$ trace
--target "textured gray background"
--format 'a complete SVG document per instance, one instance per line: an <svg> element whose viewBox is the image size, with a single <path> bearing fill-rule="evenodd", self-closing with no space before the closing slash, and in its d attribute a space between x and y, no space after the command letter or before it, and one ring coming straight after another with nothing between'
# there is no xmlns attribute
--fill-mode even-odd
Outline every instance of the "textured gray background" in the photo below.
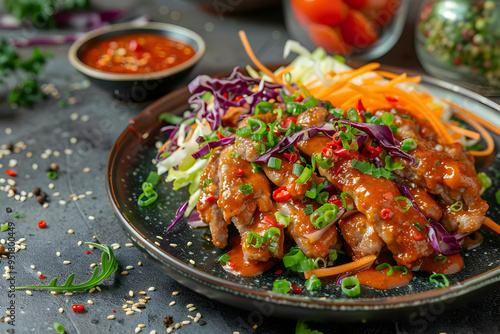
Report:
<svg viewBox="0 0 500 334"><path fill-rule="evenodd" d="M178 333L293 333L296 321L263 316L256 317L248 312L223 305L190 291L163 274L136 249L123 247L128 241L110 208L105 191L105 166L109 150L130 119L135 117L145 106L118 102L105 92L93 86L85 90L74 92L77 103L61 110L53 98L38 104L31 110L13 110L6 104L0 105L0 144L24 142L28 148L18 154L3 157L0 161L6 168L10 159L18 159L17 189L30 191L37 186L49 194L59 192L61 197L51 197L50 208L44 209L32 198L22 203L0 193L0 222L15 221L16 239L26 237L27 249L16 254L16 285L38 282L47 285L50 278L59 277L63 282L70 273L75 272L77 283L89 279L91 272L88 264L100 261L100 251L85 255L87 247L77 245L78 241L92 241L94 235L100 243L119 243L122 247L114 252L121 265L120 271L128 265L135 265L128 276L115 275L101 284L102 293L76 293L72 296L52 295L47 291L33 291L33 297L22 291L16 293L16 327L0 323L0 331L8 333L55 333L51 326L56 320L64 325L68 333L133 333L138 323L147 324L142 333L148 333L154 329L159 333L166 333L161 319L171 314L176 322L187 320L186 304L194 303L207 325L190 324L177 330ZM212 74L228 70L237 65L245 66L249 61L237 37L237 30L245 29L257 55L263 63L282 63L282 50L288 35L285 28L280 6L240 16L224 17L203 12L186 1L125 0L99 4L100 8L126 7L137 13L148 13L154 20L182 25L200 33L207 43L207 53L189 78L199 73ZM310 327L329 333L488 333L499 332L500 318L498 289L470 304L451 309L449 305L437 305L425 315L419 315L393 323L377 323L344 325L309 323ZM62 96L69 84L85 79L71 67L66 58L68 46L44 47L54 52L54 56L48 63L41 80L55 84ZM421 70L413 50L413 24L410 19L400 43L379 61L384 64ZM142 314L127 316L120 309L131 289L136 293L153 285L157 291L147 293L151 298ZM0 278L0 316L4 315L8 300L5 280ZM52 161L60 165L59 178L53 181L49 180L45 170ZM34 31L1 31L3 37L19 37L42 33ZM59 151L61 156L42 160L41 155L47 149ZM75 202L68 198L70 194L81 194L89 190L94 194ZM71 304L85 304L87 311L81 315L71 311ZM27 214L27 218L15 219L5 210L8 206L14 211ZM47 220L48 227L43 229L36 228L38 220ZM417 1L413 1L410 16L416 16ZM39 281L36 274L39 269L48 279ZM114 310L118 310L113 321L105 320ZM69 119L74 112L80 116L76 121ZM57 203L61 198L69 202L64 206ZM40 166L36 171L31 168L35 161ZM71 260L71 265L63 265L62 260ZM77 139L76 145L69 142L72 136ZM84 166L92 170L88 173L82 173ZM52 190L47 187L51 181L56 187ZM12 134L6 135L6 128L12 128ZM26 158L27 152L33 152L33 158ZM93 299L94 305L87 305L87 299ZM68 155L63 152L69 148L74 152ZM168 306L169 301L177 301L175 306ZM172 291L180 291L180 295L172 296ZM67 234L68 228L76 232L72 235ZM83 115L88 115L88 121L81 120ZM96 217L94 221L88 219L89 214ZM62 314L58 312L60 306L66 311ZM2 274L5 261L0 262ZM29 269L32 264L36 266L35 270ZM57 251L62 253L61 257L56 256ZM29 48L21 52L32 52ZM257 323L257 329L250 328Z"/></svg>

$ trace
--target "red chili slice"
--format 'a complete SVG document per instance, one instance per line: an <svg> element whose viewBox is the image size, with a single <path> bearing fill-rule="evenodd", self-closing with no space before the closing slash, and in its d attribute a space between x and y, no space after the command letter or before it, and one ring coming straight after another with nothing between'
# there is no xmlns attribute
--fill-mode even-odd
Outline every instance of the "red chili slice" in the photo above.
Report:
<svg viewBox="0 0 500 334"><path fill-rule="evenodd" d="M420 233L417 232L412 235L414 240L419 241L420 241L424 239L424 236Z"/></svg>
<svg viewBox="0 0 500 334"><path fill-rule="evenodd" d="M233 172L234 175L237 176L243 176L244 174L244 170L240 168L239 169L235 169Z"/></svg>
<svg viewBox="0 0 500 334"><path fill-rule="evenodd" d="M230 261L226 261L228 262L225 264L232 268L235 268L237 264L235 264L237 263L231 260L228 260Z"/></svg>
<svg viewBox="0 0 500 334"><path fill-rule="evenodd" d="M363 104L361 99L359 99L357 103L357 107L356 109L359 115L360 114L361 116L361 112L365 112L366 110L366 109Z"/></svg>
<svg viewBox="0 0 500 334"><path fill-rule="evenodd" d="M290 163L293 163L297 161L298 156L296 152L286 153L287 152L283 153L284 157L289 160Z"/></svg>
<svg viewBox="0 0 500 334"><path fill-rule="evenodd" d="M76 304L71 306L72 310L77 313L80 313L84 311L85 307L84 305L83 305Z"/></svg>
<svg viewBox="0 0 500 334"><path fill-rule="evenodd" d="M285 202L291 199L292 197L292 196L285 186L284 186L277 189L273 192L273 199L278 202Z"/></svg>
<svg viewBox="0 0 500 334"><path fill-rule="evenodd" d="M5 172L5 174L11 177L13 177L17 176L17 173L16 172L12 170L6 169Z"/></svg>
<svg viewBox="0 0 500 334"><path fill-rule="evenodd" d="M39 279L46 279L46 276L41 275L40 274Z"/></svg>
<svg viewBox="0 0 500 334"><path fill-rule="evenodd" d="M301 94L293 100L295 101L293 102L302 102L304 100L304 96Z"/></svg>
<svg viewBox="0 0 500 334"><path fill-rule="evenodd" d="M208 202L212 202L217 200L217 199L214 195L211 195L207 196L207 197L205 201Z"/></svg>
<svg viewBox="0 0 500 334"><path fill-rule="evenodd" d="M342 149L338 149L333 152L336 155L340 157L349 159L353 157L352 156L351 152L345 149L346 148L340 148Z"/></svg>
<svg viewBox="0 0 500 334"><path fill-rule="evenodd" d="M385 97L388 102L397 102L400 100L396 97L392 96L387 96Z"/></svg>
<svg viewBox="0 0 500 334"><path fill-rule="evenodd" d="M301 294L301 290L302 291L304 287L299 287L292 284L290 284L291 290L293 294Z"/></svg>
<svg viewBox="0 0 500 334"><path fill-rule="evenodd" d="M385 208L381 210L380 214L382 219L386 220L389 219L392 212L393 211L389 208Z"/></svg>
<svg viewBox="0 0 500 334"><path fill-rule="evenodd" d="M381 146L377 147L373 147L368 145L369 146L365 146L362 152L363 155L371 159L373 159L379 156L383 149Z"/></svg>
<svg viewBox="0 0 500 334"><path fill-rule="evenodd" d="M235 97L234 101L238 102L239 101L240 101L243 97L239 95Z"/></svg>
<svg viewBox="0 0 500 334"><path fill-rule="evenodd" d="M219 132L221 131L217 131L217 133L218 139L222 139L226 137L224 136Z"/></svg>
<svg viewBox="0 0 500 334"><path fill-rule="evenodd" d="M46 226L46 221L39 221L37 224L39 228L45 228Z"/></svg>

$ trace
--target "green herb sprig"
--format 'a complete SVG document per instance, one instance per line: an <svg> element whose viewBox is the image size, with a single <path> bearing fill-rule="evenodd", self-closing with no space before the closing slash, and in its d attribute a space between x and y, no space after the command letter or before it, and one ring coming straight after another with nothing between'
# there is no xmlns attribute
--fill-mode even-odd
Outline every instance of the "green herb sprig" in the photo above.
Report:
<svg viewBox="0 0 500 334"><path fill-rule="evenodd" d="M58 293L66 291L68 292L79 291L83 291L91 288L95 286L100 282L111 275L118 267L118 262L115 257L112 248L108 245L97 244L90 242L86 242L86 244L91 245L102 250L103 251L101 263L102 263L102 268L100 276L99 273L99 268L97 265L90 280L85 283L73 285L75 274L71 274L66 281L64 285L57 285L58 278L57 277L52 280L49 285L31 286L26 286L16 287L15 290L24 289L48 289Z"/></svg>

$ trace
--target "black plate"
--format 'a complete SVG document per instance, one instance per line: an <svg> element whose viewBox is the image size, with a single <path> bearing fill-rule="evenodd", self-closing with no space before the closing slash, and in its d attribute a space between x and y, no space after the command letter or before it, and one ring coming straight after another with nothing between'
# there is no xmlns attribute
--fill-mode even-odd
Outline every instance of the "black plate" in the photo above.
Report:
<svg viewBox="0 0 500 334"><path fill-rule="evenodd" d="M169 233L164 231L175 217L175 211L189 197L186 191L174 192L168 183L158 188L159 198L156 203L148 207L138 207L137 199L141 192L141 184L155 167L152 163L156 152L154 144L159 138L158 134L161 124L157 119L159 114L165 112L180 113L188 109L187 101L189 94L187 88L182 88L164 97L153 104L136 117L134 126L137 132L144 135L141 140L129 129L124 131L111 150L108 161L106 182L110 203L119 221L136 245L143 251L170 276L198 293L225 303L250 310L255 310L261 314L320 321L356 322L398 318L427 309L438 304L455 305L477 297L488 289L499 286L500 278L500 236L485 227L480 228L485 240L480 247L462 253L466 265L461 272L449 276L450 287L438 289L428 281L429 274L417 272L410 285L390 290L379 290L363 287L359 298L345 298L333 280L325 280L321 291L313 295L304 290L302 295L282 295L272 293L269 289L274 280L285 276L276 274L271 270L257 277L241 278L225 272L216 261L225 252L219 248L204 249L203 235L210 232L206 229L193 230L182 220ZM474 112L484 118L499 123L500 106L494 102L464 88L423 75L422 84L436 96L446 98ZM493 186L482 195L490 205L488 216L499 222L500 212L493 193L500 188L500 161L496 150L493 156L477 159L477 171L485 171L493 181ZM290 274L286 278L295 284L302 285L304 281L302 275ZM497 150L500 145L500 137L494 134ZM404 71L392 68L384 68L396 72ZM190 240L192 245L186 246Z"/></svg>

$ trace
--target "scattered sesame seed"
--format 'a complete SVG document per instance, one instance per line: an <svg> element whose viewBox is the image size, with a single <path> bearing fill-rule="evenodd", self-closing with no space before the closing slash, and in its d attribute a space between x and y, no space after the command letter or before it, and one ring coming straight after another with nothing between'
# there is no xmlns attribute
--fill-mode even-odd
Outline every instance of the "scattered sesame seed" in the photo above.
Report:
<svg viewBox="0 0 500 334"><path fill-rule="evenodd" d="M147 326L144 324L138 324L138 326L136 327L144 328Z"/></svg>
<svg viewBox="0 0 500 334"><path fill-rule="evenodd" d="M66 292L65 295L67 296L71 296L74 294L71 292Z"/></svg>
<svg viewBox="0 0 500 334"><path fill-rule="evenodd" d="M161 244L157 241L154 242L154 243L159 246L161 246Z"/></svg>
<svg viewBox="0 0 500 334"><path fill-rule="evenodd" d="M12 134L12 129L8 127L4 129L6 130L5 131L6 135L8 135Z"/></svg>
<svg viewBox="0 0 500 334"><path fill-rule="evenodd" d="M68 234L74 234L74 230L73 229L69 229L68 232Z"/></svg>
<svg viewBox="0 0 500 334"><path fill-rule="evenodd" d="M59 204L62 205L66 205L67 203L67 202L63 200L59 200Z"/></svg>
<svg viewBox="0 0 500 334"><path fill-rule="evenodd" d="M77 142L77 138L73 137L70 138L70 143L72 144L76 144Z"/></svg>
<svg viewBox="0 0 500 334"><path fill-rule="evenodd" d="M26 294L30 296L32 296L32 292L30 290L26 290Z"/></svg>
<svg viewBox="0 0 500 334"><path fill-rule="evenodd" d="M163 240L164 239L160 236L156 236L157 239Z"/></svg>
<svg viewBox="0 0 500 334"><path fill-rule="evenodd" d="M54 189L55 186L54 183L49 183L48 188L50 189Z"/></svg>
<svg viewBox="0 0 500 334"><path fill-rule="evenodd" d="M191 246L192 244L192 242L190 240L187 244L187 246Z"/></svg>
<svg viewBox="0 0 500 334"><path fill-rule="evenodd" d="M107 320L112 320L116 317L113 315L109 315L108 317L107 315Z"/></svg>
<svg viewBox="0 0 500 334"><path fill-rule="evenodd" d="M38 276L42 276L42 272L40 271L38 271L37 274Z"/></svg>
<svg viewBox="0 0 500 334"><path fill-rule="evenodd" d="M89 266L92 268L96 267L98 265L95 263L93 263Z"/></svg>
<svg viewBox="0 0 500 334"><path fill-rule="evenodd" d="M141 291L140 290L139 295L144 295L147 293L143 291Z"/></svg>
<svg viewBox="0 0 500 334"><path fill-rule="evenodd" d="M177 244L173 243L171 243L170 246L173 247L177 247Z"/></svg>
<svg viewBox="0 0 500 334"><path fill-rule="evenodd" d="M194 306L193 304L190 304L186 305L186 308L190 308Z"/></svg>
<svg viewBox="0 0 500 334"><path fill-rule="evenodd" d="M192 312L196 310L198 308L194 307L192 307L187 310L190 312Z"/></svg>
<svg viewBox="0 0 500 334"><path fill-rule="evenodd" d="M126 303L130 305L133 305L135 303L133 301L129 300L127 300Z"/></svg>
<svg viewBox="0 0 500 334"><path fill-rule="evenodd" d="M96 220L95 219L95 217L93 216L88 216L88 219L92 221Z"/></svg>
<svg viewBox="0 0 500 334"><path fill-rule="evenodd" d="M79 115L77 113L73 113L70 115L70 119L74 121L78 120Z"/></svg>
<svg viewBox="0 0 500 334"><path fill-rule="evenodd" d="M96 286L96 290L100 292L101 292L101 288L98 286Z"/></svg>
<svg viewBox="0 0 500 334"><path fill-rule="evenodd" d="M64 152L66 155L70 155L74 152L70 149L65 149Z"/></svg>
<svg viewBox="0 0 500 334"><path fill-rule="evenodd" d="M195 261L191 259L190 261L189 259L190 264L194 265L195 263Z"/></svg>
<svg viewBox="0 0 500 334"><path fill-rule="evenodd" d="M146 297L144 298L146 301L151 299L151 297Z"/></svg>
<svg viewBox="0 0 500 334"><path fill-rule="evenodd" d="M72 262L65 260L67 261L63 261L63 264L67 265L71 263Z"/></svg>
<svg viewBox="0 0 500 334"><path fill-rule="evenodd" d="M148 291L155 291L155 288L154 287L150 287L149 289L148 287Z"/></svg>
<svg viewBox="0 0 500 334"><path fill-rule="evenodd" d="M136 334L142 331L142 328L138 327L137 328L136 326L135 331Z"/></svg>
<svg viewBox="0 0 500 334"><path fill-rule="evenodd" d="M127 243L126 242L125 247L133 247L133 244L131 243Z"/></svg>
<svg viewBox="0 0 500 334"><path fill-rule="evenodd" d="M92 293L96 290L95 287L92 287L89 291L89 293Z"/></svg>
<svg viewBox="0 0 500 334"><path fill-rule="evenodd" d="M134 296L134 292L133 291L129 291L129 296L132 297Z"/></svg>
<svg viewBox="0 0 500 334"><path fill-rule="evenodd" d="M87 302L87 303L92 305L95 303L93 301L89 299Z"/></svg>
<svg viewBox="0 0 500 334"><path fill-rule="evenodd" d="M126 313L127 317L128 315L132 315L136 312L132 311L127 311Z"/></svg>
<svg viewBox="0 0 500 334"><path fill-rule="evenodd" d="M82 245L82 241L78 241L77 245L80 246Z"/></svg>
<svg viewBox="0 0 500 334"><path fill-rule="evenodd" d="M84 169L83 167L83 173L87 173L90 172L90 168L89 167L85 167Z"/></svg>
<svg viewBox="0 0 500 334"><path fill-rule="evenodd" d="M152 330L149 334L156 334L156 330Z"/></svg>
<svg viewBox="0 0 500 334"><path fill-rule="evenodd" d="M177 291L172 292L172 296L173 294L174 296L179 294L181 292Z"/></svg>
<svg viewBox="0 0 500 334"><path fill-rule="evenodd" d="M42 206L42 208L46 209L47 208L49 207L49 202L45 202Z"/></svg>
<svg viewBox="0 0 500 334"><path fill-rule="evenodd" d="M169 334L173 331L173 327L168 327L167 330L167 334Z"/></svg>
<svg viewBox="0 0 500 334"><path fill-rule="evenodd" d="M33 265L30 265L31 270L32 269L33 269L37 268Z"/></svg>
<svg viewBox="0 0 500 334"><path fill-rule="evenodd" d="M183 321L182 322L183 325L187 325L191 323L191 321L187 320Z"/></svg>
<svg viewBox="0 0 500 334"><path fill-rule="evenodd" d="M119 274L124 275L128 275L128 271L123 271Z"/></svg>
<svg viewBox="0 0 500 334"><path fill-rule="evenodd" d="M136 306L132 306L132 310L139 313L142 313L142 311L138 308Z"/></svg>
<svg viewBox="0 0 500 334"><path fill-rule="evenodd" d="M175 329L178 329L180 327L180 323L176 323L174 326Z"/></svg>
<svg viewBox="0 0 500 334"><path fill-rule="evenodd" d="M10 159L8 164L9 166L9 167L13 168L17 166L17 162L18 163L16 159Z"/></svg>
<svg viewBox="0 0 500 334"><path fill-rule="evenodd" d="M142 262L140 260L138 263L138 266L142 266Z"/></svg>
<svg viewBox="0 0 500 334"><path fill-rule="evenodd" d="M64 311L64 309L63 308L59 308L59 313L63 313Z"/></svg>
<svg viewBox="0 0 500 334"><path fill-rule="evenodd" d="M125 268L126 270L130 270L134 268L132 265L130 265Z"/></svg>
<svg viewBox="0 0 500 334"><path fill-rule="evenodd" d="M176 303L177 302L173 301L169 303L169 306L172 306L176 304Z"/></svg>

